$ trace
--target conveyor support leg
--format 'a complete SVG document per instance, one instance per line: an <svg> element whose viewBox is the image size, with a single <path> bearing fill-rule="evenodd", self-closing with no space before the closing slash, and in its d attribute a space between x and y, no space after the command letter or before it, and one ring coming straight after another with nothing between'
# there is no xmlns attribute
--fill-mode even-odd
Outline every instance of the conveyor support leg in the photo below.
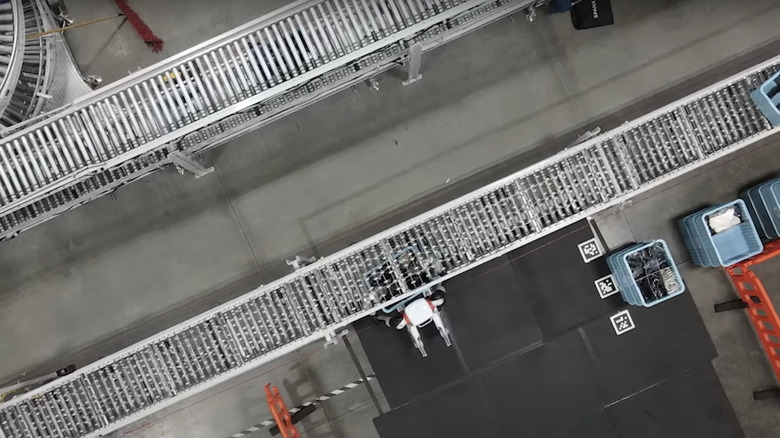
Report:
<svg viewBox="0 0 780 438"><path fill-rule="evenodd" d="M748 303L738 298L731 300L715 304L714 309L715 313L719 313L727 311L736 310L740 310L745 309L749 307Z"/></svg>
<svg viewBox="0 0 780 438"><path fill-rule="evenodd" d="M775 400L780 399L780 389L776 388L772 388L774 389L758 390L753 393L754 400Z"/></svg>
<svg viewBox="0 0 780 438"><path fill-rule="evenodd" d="M537 14L536 6L532 5L527 8L525 12L526 20L529 22L533 22L536 20Z"/></svg>
<svg viewBox="0 0 780 438"><path fill-rule="evenodd" d="M214 171L214 167L209 167L207 168L198 161L187 155L186 155L179 151L176 151L169 154L170 161L178 168L180 172L185 171L192 173L197 179Z"/></svg>
<svg viewBox="0 0 780 438"><path fill-rule="evenodd" d="M409 54L407 62L408 76L407 80L403 81L404 86L408 85L422 78L420 73L422 49L422 44L418 42L413 44L409 49Z"/></svg>

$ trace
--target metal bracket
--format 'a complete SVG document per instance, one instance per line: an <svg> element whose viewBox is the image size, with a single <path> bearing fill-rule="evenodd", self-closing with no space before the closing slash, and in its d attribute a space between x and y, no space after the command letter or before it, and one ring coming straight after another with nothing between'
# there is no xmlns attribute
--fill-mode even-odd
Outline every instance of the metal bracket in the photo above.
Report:
<svg viewBox="0 0 780 438"><path fill-rule="evenodd" d="M66 13L62 12L61 12L55 16L60 21L61 25L64 28L73 25L74 21L74 20L69 17Z"/></svg>
<svg viewBox="0 0 780 438"><path fill-rule="evenodd" d="M312 257L304 258L299 255L295 255L294 260L285 260L286 264L293 267L294 270L296 271L316 261L316 257Z"/></svg>
<svg viewBox="0 0 780 438"><path fill-rule="evenodd" d="M95 75L88 75L83 77L83 79L87 85L94 89L101 85L103 80L101 76Z"/></svg>
<svg viewBox="0 0 780 438"><path fill-rule="evenodd" d="M370 90L376 92L380 90L380 86L379 81L374 77L370 77L367 81L368 86Z"/></svg>
<svg viewBox="0 0 780 438"><path fill-rule="evenodd" d="M343 337L347 336L348 330L345 329L339 332L330 332L325 334L325 338L326 342L323 344L323 348L327 349L329 346L333 345L333 346L337 345L339 340Z"/></svg>
<svg viewBox="0 0 780 438"><path fill-rule="evenodd" d="M586 132L578 136L576 140L570 144L567 148L575 146L585 142L597 136L601 133L601 128L597 126L594 129L586 131Z"/></svg>
<svg viewBox="0 0 780 438"><path fill-rule="evenodd" d="M193 174L197 179L214 171L214 167L209 167L207 168L198 161L187 155L186 155L179 151L171 152L168 157L172 163L176 167L180 174L184 174L185 171Z"/></svg>
<svg viewBox="0 0 780 438"><path fill-rule="evenodd" d="M67 8L62 0L48 0L48 5L52 10L59 22L62 28L70 26L75 22L70 18L68 9Z"/></svg>
<svg viewBox="0 0 780 438"><path fill-rule="evenodd" d="M534 22L537 16L537 11L535 5L530 5L525 11L525 16L527 21L530 22Z"/></svg>
<svg viewBox="0 0 780 438"><path fill-rule="evenodd" d="M418 42L411 45L409 49L409 53L406 65L408 72L408 79L401 83L406 86L422 78L420 73L422 49L422 44Z"/></svg>

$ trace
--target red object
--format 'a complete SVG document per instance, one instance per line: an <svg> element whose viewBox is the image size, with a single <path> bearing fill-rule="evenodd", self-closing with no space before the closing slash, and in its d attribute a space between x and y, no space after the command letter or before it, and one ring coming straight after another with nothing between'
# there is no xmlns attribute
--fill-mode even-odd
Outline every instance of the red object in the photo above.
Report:
<svg viewBox="0 0 780 438"><path fill-rule="evenodd" d="M750 320L778 381L780 384L780 319L765 288L756 274L749 269L753 265L758 264L780 255L780 241L775 241L766 245L763 252L749 259L734 265L726 269L740 297L747 305L747 312Z"/></svg>
<svg viewBox="0 0 780 438"><path fill-rule="evenodd" d="M164 44L163 40L156 36L152 31L134 10L127 4L126 0L115 0L115 2L123 14L143 40L154 52L158 52L162 50Z"/></svg>
<svg viewBox="0 0 780 438"><path fill-rule="evenodd" d="M283 438L301 438L292 420L291 417L277 386L273 386L273 388L269 382L265 387L267 401L272 415Z"/></svg>

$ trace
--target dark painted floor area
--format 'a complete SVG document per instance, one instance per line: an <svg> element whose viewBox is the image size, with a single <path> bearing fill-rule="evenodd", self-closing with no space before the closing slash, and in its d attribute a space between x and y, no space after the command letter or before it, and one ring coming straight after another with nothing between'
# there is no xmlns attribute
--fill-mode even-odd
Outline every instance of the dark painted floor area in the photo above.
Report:
<svg viewBox="0 0 780 438"><path fill-rule="evenodd" d="M434 330L424 330L429 356L422 359L405 334L376 326L369 320L361 321L356 328L392 410L374 421L382 438L419 437L671 437L737 437L743 435L709 361L717 354L688 293L649 309L625 306L618 294L601 299L593 282L609 273L603 258L585 264L576 245L593 237L587 223L577 224L448 281L448 301L444 309L453 330L453 347L447 348ZM636 328L617 336L609 316L628 308Z"/></svg>

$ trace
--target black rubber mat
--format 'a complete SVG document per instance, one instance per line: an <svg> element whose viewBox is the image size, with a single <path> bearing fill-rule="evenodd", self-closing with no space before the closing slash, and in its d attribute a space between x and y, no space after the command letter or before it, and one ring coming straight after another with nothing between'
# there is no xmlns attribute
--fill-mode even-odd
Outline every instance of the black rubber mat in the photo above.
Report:
<svg viewBox="0 0 780 438"><path fill-rule="evenodd" d="M504 430L511 436L540 436L563 425L587 418L597 413L606 402L604 390L590 355L579 333L574 330L538 348L506 361L480 374L488 396L495 407Z"/></svg>
<svg viewBox="0 0 780 438"><path fill-rule="evenodd" d="M500 438L506 436L495 420L494 414L484 397L482 389L474 379L466 379L450 387L424 397L379 417L373 421L381 438L450 438L471 437Z"/></svg>
<svg viewBox="0 0 780 438"><path fill-rule="evenodd" d="M597 414L576 423L560 427L553 430L549 435L545 435L545 438L623 438L609 413L605 411L602 411Z"/></svg>
<svg viewBox="0 0 780 438"><path fill-rule="evenodd" d="M711 365L707 364L696 368L682 375L670 379L661 384L635 395L607 409L624 438L688 438L695 437L718 438L739 438L744 436L729 402Z"/></svg>
<svg viewBox="0 0 780 438"><path fill-rule="evenodd" d="M607 318L601 318L586 325L584 329L604 379L611 401L616 401L687 370L706 363L718 355L700 317L690 294L686 293L651 308L645 308L632 306L628 308L636 328L619 336L616 335L611 323Z"/></svg>
<svg viewBox="0 0 780 438"><path fill-rule="evenodd" d="M546 339L551 339L563 332L574 328L594 318L611 313L626 306L618 293L601 300L595 285L594 281L609 274L604 256L585 264L577 245L594 237L590 228L584 221L510 253L521 284L530 293L534 311L540 327Z"/></svg>
<svg viewBox="0 0 780 438"><path fill-rule="evenodd" d="M365 318L354 325L364 349L391 407L396 407L408 402L417 396L431 391L465 376L466 370L455 347L447 347L435 328L431 324L421 330L429 357L423 358L414 347L406 330L395 330L376 323L370 318Z"/></svg>
<svg viewBox="0 0 780 438"><path fill-rule="evenodd" d="M738 437L742 435L722 389L708 362L717 355L689 292L651 308L627 306L617 294L601 300L593 281L608 274L602 258L585 264L576 245L593 237L584 221L450 280L444 309L453 331L454 346L447 348L433 327L423 331L430 356L422 359L404 331L396 331L364 319L355 325L365 350L393 410L374 421L382 438L419 436L432 437L541 437L545 438ZM618 336L609 317L623 310L630 312L635 328Z"/></svg>
<svg viewBox="0 0 780 438"><path fill-rule="evenodd" d="M445 312L450 322L457 346L461 352L469 369L476 370L507 356L541 344L542 336L531 308L529 292L518 279L508 257L502 257L485 264L447 282L447 301L445 305Z"/></svg>

